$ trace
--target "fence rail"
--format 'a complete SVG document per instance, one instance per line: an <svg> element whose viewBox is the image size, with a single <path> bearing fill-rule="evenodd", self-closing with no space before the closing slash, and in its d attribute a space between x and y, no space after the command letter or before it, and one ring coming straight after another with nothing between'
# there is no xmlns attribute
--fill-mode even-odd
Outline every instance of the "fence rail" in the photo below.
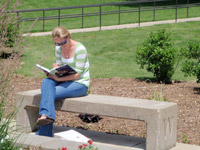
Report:
<svg viewBox="0 0 200 150"><path fill-rule="evenodd" d="M180 8L187 8L187 17L189 17L189 8L194 7L199 7L200 3L198 2L190 3L191 0L187 0L187 2L182 4L179 4L180 0L141 0L139 1L120 2L118 3L107 3L103 4L87 5L78 6L64 7L55 8L39 9L22 10L12 11L7 11L7 13L16 13L17 15L19 18L18 22L29 21L42 20L43 22L43 31L45 31L45 20L58 20L58 25L59 27L61 23L61 19L74 18L80 18L82 19L81 24L81 28L84 28L84 17L95 16L99 16L99 27L101 31L102 21L102 15L105 15L118 14L118 24L120 24L121 16L122 13L130 13L137 12L138 14L138 25L140 25L141 17L141 12L146 11L154 11L153 20L154 22L156 19L155 14L157 10L161 10L172 9L176 10L175 13L175 21L176 23L178 18L177 14L177 10ZM19 17L21 13L26 13L29 12L42 12L42 16L40 17L33 17L21 18ZM70 9L82 9L81 13L75 14L65 14L61 15L61 10L68 10ZM90 8L91 7L99 7L99 11L97 12L84 13L84 9L86 8ZM119 10L116 10L102 11L102 7L104 7L105 6L117 6ZM46 16L45 13L47 11L54 11L56 10L58 11L57 15L50 16ZM121 9L121 6L125 6L126 5L136 5L138 6L133 8L127 9ZM172 2L175 3L170 5L164 6L160 5L161 2ZM146 4L151 4L150 7ZM145 4L147 5L146 7Z"/></svg>

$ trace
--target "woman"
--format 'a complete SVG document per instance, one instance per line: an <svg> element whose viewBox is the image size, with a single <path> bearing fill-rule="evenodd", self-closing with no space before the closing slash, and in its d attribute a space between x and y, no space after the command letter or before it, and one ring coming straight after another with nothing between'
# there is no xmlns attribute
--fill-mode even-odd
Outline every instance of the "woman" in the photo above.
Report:
<svg viewBox="0 0 200 150"><path fill-rule="evenodd" d="M74 97L78 97L87 95L88 88L90 83L89 64L87 52L85 47L80 43L71 39L70 34L66 28L60 26L55 28L52 32L52 37L55 42L56 48L55 57L56 55L56 63L52 65L54 68L62 65L67 64L73 68L77 73L73 74L63 77L58 77L53 75L47 74L47 78L43 80L41 88L41 99L39 113L39 117L37 121L37 125L40 125L36 134L39 135L48 136L53 137L53 123L55 120L55 106L54 104L55 100L60 100L65 98Z"/></svg>

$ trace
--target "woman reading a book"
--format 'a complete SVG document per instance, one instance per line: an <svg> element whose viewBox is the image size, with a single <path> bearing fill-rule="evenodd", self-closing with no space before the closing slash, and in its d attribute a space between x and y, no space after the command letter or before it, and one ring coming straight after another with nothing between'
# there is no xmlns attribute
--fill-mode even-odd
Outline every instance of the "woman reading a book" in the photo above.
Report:
<svg viewBox="0 0 200 150"><path fill-rule="evenodd" d="M56 63L52 65L55 68L67 64L76 71L76 73L61 77L54 75L47 74L47 78L43 80L41 87L41 99L39 113L39 117L37 121L37 125L39 126L38 130L36 134L38 135L47 136L53 137L53 123L55 120L55 100L61 100L67 98L84 96L87 95L89 84L90 84L89 65L88 57L86 49L81 43L71 39L70 34L66 28L60 26L55 28L52 32L52 37L55 42L55 51Z"/></svg>

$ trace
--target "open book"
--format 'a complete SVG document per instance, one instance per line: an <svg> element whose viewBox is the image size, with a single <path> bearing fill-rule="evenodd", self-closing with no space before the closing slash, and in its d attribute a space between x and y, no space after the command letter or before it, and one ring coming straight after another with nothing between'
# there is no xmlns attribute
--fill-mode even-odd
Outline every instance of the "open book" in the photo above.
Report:
<svg viewBox="0 0 200 150"><path fill-rule="evenodd" d="M67 64L62 66L60 66L56 68L54 68L50 70L49 69L42 66L38 64L36 64L36 67L43 71L44 72L54 75L58 76L59 77L67 76L68 75L77 73L76 72L76 71L68 65Z"/></svg>

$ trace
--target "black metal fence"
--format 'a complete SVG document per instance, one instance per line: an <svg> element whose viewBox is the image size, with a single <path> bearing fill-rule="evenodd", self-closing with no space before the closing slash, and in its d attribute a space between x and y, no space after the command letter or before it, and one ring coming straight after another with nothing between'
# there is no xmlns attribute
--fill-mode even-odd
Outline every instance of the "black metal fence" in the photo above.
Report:
<svg viewBox="0 0 200 150"><path fill-rule="evenodd" d="M101 31L102 23L102 15L118 14L118 22L119 26L121 23L121 14L124 13L131 13L135 12L138 13L138 24L140 27L141 19L141 12L146 11L153 11L153 16L152 21L156 21L156 12L157 10L161 10L174 9L175 11L174 17L175 21L176 22L177 22L178 16L177 10L180 8L186 8L187 10L187 17L189 17L189 8L194 7L198 7L200 6L200 2L197 1L199 0L140 0L138 1L131 1L115 3L110 3L91 5L84 5L80 6L64 7L57 8L39 9L24 10L10 11L6 12L9 13L16 13L19 18L18 22L29 21L34 21L37 19L38 21L42 21L43 29L41 30L45 31L45 20L54 20L56 19L58 21L57 24L59 27L61 24L61 19L74 18L81 18L81 28L84 28L84 19L85 17L94 16L99 16L99 27ZM42 12L42 17L30 17L20 18L20 14L24 13L28 13L26 12ZM61 10L66 10L69 9L82 9L81 13L73 14L61 14ZM98 12L93 12L85 13L84 10L85 8L89 8L92 7L96 7L100 8ZM102 7L106 7L104 6L115 6L119 8L116 10L102 11ZM48 16L44 13L48 11L57 11L57 15ZM122 6L129 6L128 9L121 9Z"/></svg>

